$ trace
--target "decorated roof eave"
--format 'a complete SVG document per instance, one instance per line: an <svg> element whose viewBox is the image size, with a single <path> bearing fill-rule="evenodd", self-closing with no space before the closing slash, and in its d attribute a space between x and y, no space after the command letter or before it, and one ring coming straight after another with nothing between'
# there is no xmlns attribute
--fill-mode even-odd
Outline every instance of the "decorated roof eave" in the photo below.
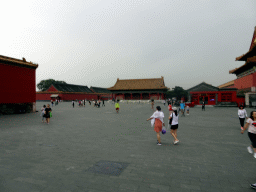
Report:
<svg viewBox="0 0 256 192"><path fill-rule="evenodd" d="M38 68L38 64L35 64L31 62L25 62L21 60L15 59L16 60L9 58L4 58L0 56L0 62L7 64L8 64L24 67L31 68L35 69Z"/></svg>
<svg viewBox="0 0 256 192"><path fill-rule="evenodd" d="M256 44L255 42L252 46L252 48L246 53L236 58L236 61L247 61L248 58L253 57L249 55L254 53L252 52L256 52Z"/></svg>
<svg viewBox="0 0 256 192"><path fill-rule="evenodd" d="M229 71L229 74L236 74L236 72L237 72L246 66L252 63L255 63L256 65L256 56L250 58L248 58L246 63L238 68L236 68L232 70Z"/></svg>

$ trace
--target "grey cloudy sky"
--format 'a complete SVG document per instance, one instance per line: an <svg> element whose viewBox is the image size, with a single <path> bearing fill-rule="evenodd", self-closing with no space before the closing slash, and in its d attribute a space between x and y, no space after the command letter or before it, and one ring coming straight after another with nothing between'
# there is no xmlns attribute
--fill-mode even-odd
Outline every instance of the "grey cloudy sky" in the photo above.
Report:
<svg viewBox="0 0 256 192"><path fill-rule="evenodd" d="M228 71L244 64L243 62L235 61L235 58L247 52L249 48L256 23L256 0L250 0L128 0L76 0L72 1L62 0L45 0L15 1L9 0L1 4L1 38L0 55L18 58L24 57L28 60L39 64L36 74L36 84L45 79L52 78L58 80L62 80L72 84L103 87L110 87L114 85L118 77L122 79L145 78L158 78L164 76L166 86L171 88L175 86L180 86L187 89L204 81L216 86L237 78Z"/></svg>

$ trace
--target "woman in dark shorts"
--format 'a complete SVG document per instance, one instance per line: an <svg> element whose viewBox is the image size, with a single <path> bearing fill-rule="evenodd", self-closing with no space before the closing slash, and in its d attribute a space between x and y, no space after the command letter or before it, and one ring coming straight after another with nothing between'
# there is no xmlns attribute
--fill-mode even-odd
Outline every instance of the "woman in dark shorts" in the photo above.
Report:
<svg viewBox="0 0 256 192"><path fill-rule="evenodd" d="M47 107L45 109L45 116L47 124L49 124L50 120L50 112L53 110L51 109L49 104L47 104Z"/></svg>
<svg viewBox="0 0 256 192"><path fill-rule="evenodd" d="M174 144L176 144L180 141L177 138L178 121L178 117L179 117L177 110L176 106L175 108L174 106L172 109L174 112L170 114L169 121L170 119L169 125L170 123L170 130L171 128L170 132L172 136L173 136L175 140L174 139Z"/></svg>

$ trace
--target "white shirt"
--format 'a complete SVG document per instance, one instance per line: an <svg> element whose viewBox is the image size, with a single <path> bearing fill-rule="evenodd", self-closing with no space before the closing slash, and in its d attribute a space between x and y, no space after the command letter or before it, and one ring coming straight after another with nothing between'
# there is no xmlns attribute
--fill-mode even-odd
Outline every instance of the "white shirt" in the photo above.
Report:
<svg viewBox="0 0 256 192"><path fill-rule="evenodd" d="M151 117L152 118L154 119L151 119L151 125L153 128L155 121L156 117L157 118L162 121L163 124L164 122L163 118L164 120L164 113L161 111L156 111L156 113L155 111Z"/></svg>
<svg viewBox="0 0 256 192"><path fill-rule="evenodd" d="M178 123L178 119L179 115L177 113L177 117L174 112L169 116L172 117L172 121L171 125L177 125Z"/></svg>
<svg viewBox="0 0 256 192"><path fill-rule="evenodd" d="M239 109L238 112L238 114L239 118L243 118L247 117L247 113L245 109L241 109L243 110Z"/></svg>
<svg viewBox="0 0 256 192"><path fill-rule="evenodd" d="M248 118L246 122L247 123L249 124L248 132L253 133L255 134L256 132L256 121L254 121L250 118Z"/></svg>

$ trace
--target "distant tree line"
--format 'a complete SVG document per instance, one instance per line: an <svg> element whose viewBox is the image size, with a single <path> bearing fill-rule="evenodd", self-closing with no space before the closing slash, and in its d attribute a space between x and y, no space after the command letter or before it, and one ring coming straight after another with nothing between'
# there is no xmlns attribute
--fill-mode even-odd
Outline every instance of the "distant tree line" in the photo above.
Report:
<svg viewBox="0 0 256 192"><path fill-rule="evenodd" d="M176 100L181 100L181 99L183 96L186 102L188 99L188 92L181 87L177 86L175 86L176 87L171 90L172 91L167 91L166 96L167 99L170 99L168 98L173 99L171 98L175 97L178 99Z"/></svg>

